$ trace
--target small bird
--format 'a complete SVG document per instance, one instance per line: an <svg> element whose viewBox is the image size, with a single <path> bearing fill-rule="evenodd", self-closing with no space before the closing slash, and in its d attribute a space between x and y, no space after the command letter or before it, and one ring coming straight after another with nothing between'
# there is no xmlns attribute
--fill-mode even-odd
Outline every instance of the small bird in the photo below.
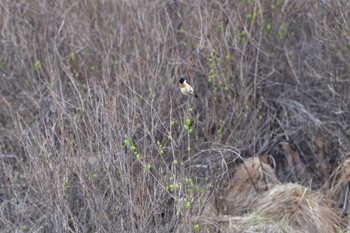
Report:
<svg viewBox="0 0 350 233"><path fill-rule="evenodd" d="M181 77L179 81L179 85L181 92L185 95L193 95L197 98L198 98L197 94L193 91L193 89L190 85L190 83L189 85L184 77Z"/></svg>

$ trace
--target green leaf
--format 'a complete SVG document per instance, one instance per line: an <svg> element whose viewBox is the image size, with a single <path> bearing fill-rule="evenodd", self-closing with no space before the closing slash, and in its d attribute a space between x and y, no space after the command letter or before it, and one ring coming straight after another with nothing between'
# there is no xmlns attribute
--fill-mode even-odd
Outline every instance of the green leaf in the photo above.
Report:
<svg viewBox="0 0 350 233"><path fill-rule="evenodd" d="M123 143L125 146L129 147L130 145L130 141L127 139L125 139Z"/></svg>
<svg viewBox="0 0 350 233"><path fill-rule="evenodd" d="M37 69L41 68L41 62L38 60L37 59L34 63L34 68Z"/></svg>
<svg viewBox="0 0 350 233"><path fill-rule="evenodd" d="M185 208L188 210L191 206L191 204L188 200L185 205Z"/></svg>
<svg viewBox="0 0 350 233"><path fill-rule="evenodd" d="M172 191L174 190L174 185L170 184L167 188L167 190Z"/></svg>
<svg viewBox="0 0 350 233"><path fill-rule="evenodd" d="M72 61L74 61L76 58L76 54L74 52L70 54L72 55L70 56Z"/></svg>

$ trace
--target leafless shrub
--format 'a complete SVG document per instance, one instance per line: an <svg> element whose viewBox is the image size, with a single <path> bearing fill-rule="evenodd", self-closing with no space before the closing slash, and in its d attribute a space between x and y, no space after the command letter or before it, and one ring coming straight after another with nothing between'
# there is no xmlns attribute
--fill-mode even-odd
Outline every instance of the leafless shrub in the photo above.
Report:
<svg viewBox="0 0 350 233"><path fill-rule="evenodd" d="M309 174L321 173L313 161L323 161L322 167L332 167L350 147L349 136L349 63L349 2L344 0L333 3L325 1L281 1L277 0L251 1L109 1L15 1L5 0L0 3L0 146L1 153L0 162L0 228L5 231L58 232L66 231L87 232L161 232L176 231L180 223L203 210L203 198L209 189L208 184L229 179L242 159L260 154L267 154L277 162L286 156L279 146L283 140L294 147ZM179 75L185 75L194 86L200 96L198 100L181 96L177 88ZM325 144L323 156L313 153L313 138L321 136ZM189 224L185 224L188 231L194 229ZM258 177L262 177L259 169L255 166ZM280 169L285 169L284 163L278 163Z"/></svg>

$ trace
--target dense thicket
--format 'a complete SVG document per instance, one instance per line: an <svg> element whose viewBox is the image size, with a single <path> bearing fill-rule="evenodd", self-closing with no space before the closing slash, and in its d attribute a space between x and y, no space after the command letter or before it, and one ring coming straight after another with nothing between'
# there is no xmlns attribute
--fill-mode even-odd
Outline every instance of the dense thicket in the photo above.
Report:
<svg viewBox="0 0 350 233"><path fill-rule="evenodd" d="M181 0L127 1L3 0L0 5L0 226L5 232L21 231L40 232L161 232L177 231L179 225L195 232L198 226L186 220L202 213L208 192L220 198L226 190L228 181L245 158L259 155L273 166L280 182L298 182L316 190L325 184L335 166L342 163L349 155L350 145L350 62L350 2L346 0L332 1L274 0L224 1ZM178 80L183 74L199 94L198 99L180 95Z"/></svg>

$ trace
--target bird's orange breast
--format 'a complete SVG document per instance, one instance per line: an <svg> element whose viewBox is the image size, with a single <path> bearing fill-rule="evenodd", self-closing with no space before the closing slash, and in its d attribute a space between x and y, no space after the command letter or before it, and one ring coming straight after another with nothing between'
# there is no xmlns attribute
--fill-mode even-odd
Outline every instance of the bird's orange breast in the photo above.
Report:
<svg viewBox="0 0 350 233"><path fill-rule="evenodd" d="M187 86L183 83L179 83L179 87L181 88L185 88Z"/></svg>

